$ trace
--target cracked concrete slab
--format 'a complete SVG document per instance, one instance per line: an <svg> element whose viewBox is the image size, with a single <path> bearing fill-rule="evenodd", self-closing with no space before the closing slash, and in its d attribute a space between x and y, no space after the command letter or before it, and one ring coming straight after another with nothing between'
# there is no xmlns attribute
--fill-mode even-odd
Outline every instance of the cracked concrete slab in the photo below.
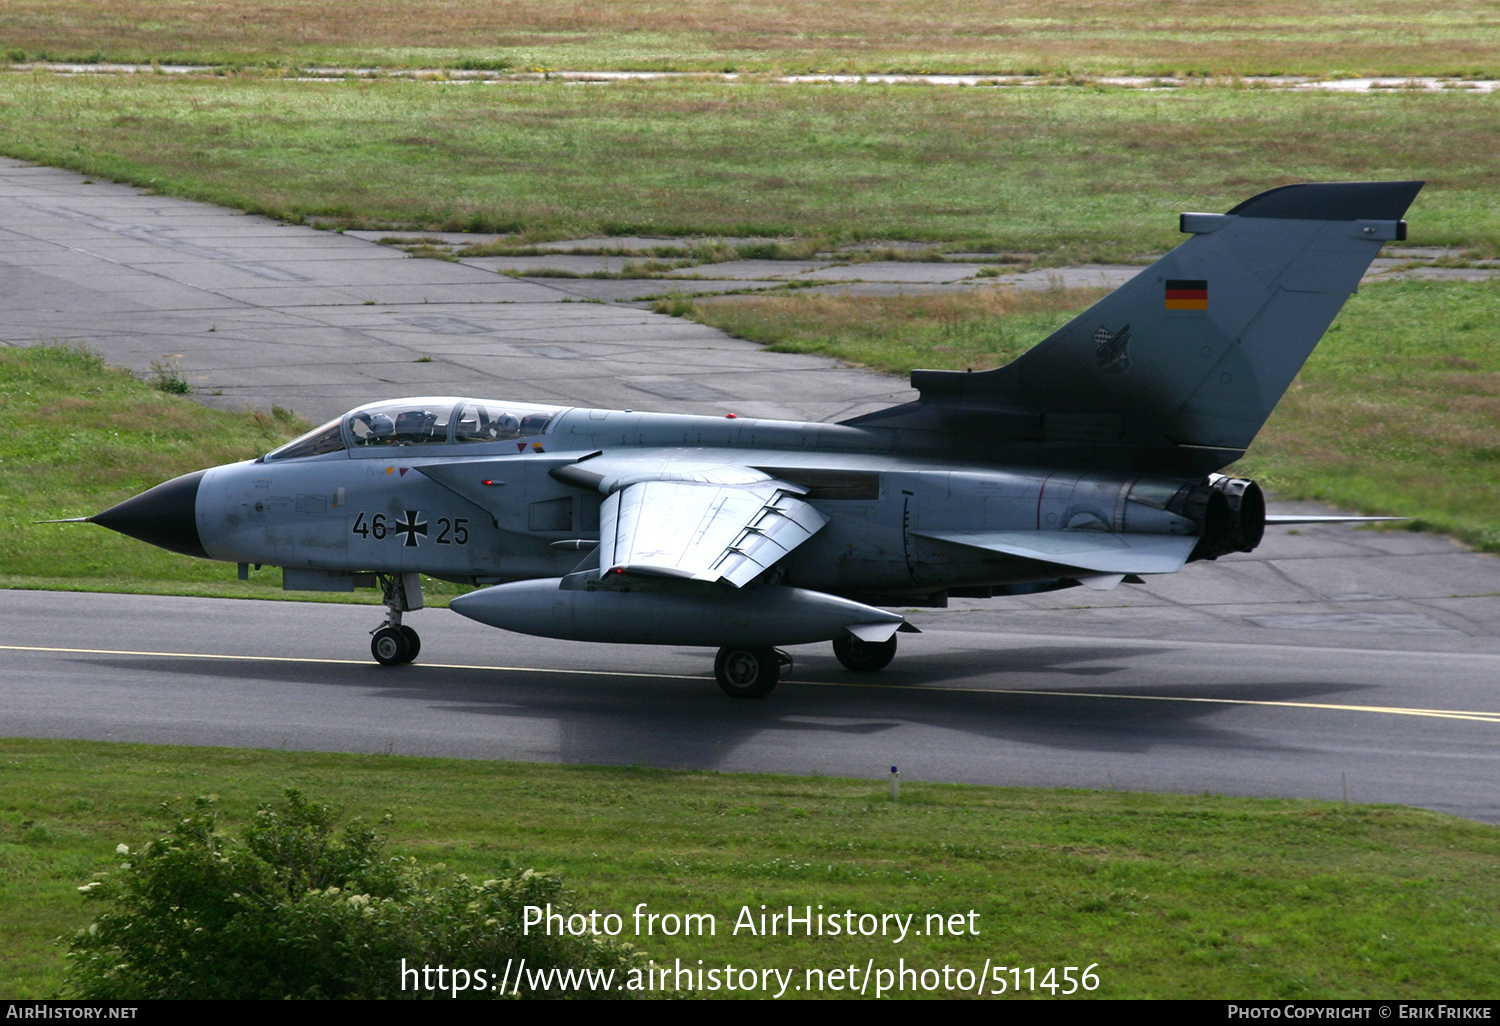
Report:
<svg viewBox="0 0 1500 1026"><path fill-rule="evenodd" d="M591 300L609 302L639 302L649 298L676 295L691 296L771 289L786 286L784 281L714 280L685 280L668 278L616 279L600 279L530 278L525 280L534 284L550 287L562 295L585 301Z"/></svg>
<svg viewBox="0 0 1500 1026"><path fill-rule="evenodd" d="M974 277L980 269L980 265L938 262L873 261L817 269L796 275L799 281L856 281L922 284L944 284Z"/></svg>
<svg viewBox="0 0 1500 1026"><path fill-rule="evenodd" d="M418 259L370 240L397 233L333 233L224 210L12 160L0 160L0 297L6 311L0 343L83 343L111 362L144 375L168 353L203 402L223 407L280 405L318 422L369 400L439 390L489 397L536 398L578 405L718 414L722 393L734 394L740 415L814 420L845 418L915 397L906 383L818 358L792 360L704 326L607 301L684 291L729 291L757 284L733 280L685 283L632 279L515 279L462 263ZM680 245L680 240L579 240L562 247ZM560 346L582 355L567 361L518 348L519 343ZM727 374L733 386L714 384Z"/></svg>
<svg viewBox="0 0 1500 1026"><path fill-rule="evenodd" d="M618 256L575 255L560 253L555 255L537 256L461 257L459 263L492 272L514 271L532 275L545 271L561 271L571 275L587 275L597 273L615 274L620 272L628 265L641 263L639 258Z"/></svg>
<svg viewBox="0 0 1500 1026"><path fill-rule="evenodd" d="M704 264L669 272L666 277L739 280L781 280L834 266L837 262L833 260L750 260L746 259Z"/></svg>

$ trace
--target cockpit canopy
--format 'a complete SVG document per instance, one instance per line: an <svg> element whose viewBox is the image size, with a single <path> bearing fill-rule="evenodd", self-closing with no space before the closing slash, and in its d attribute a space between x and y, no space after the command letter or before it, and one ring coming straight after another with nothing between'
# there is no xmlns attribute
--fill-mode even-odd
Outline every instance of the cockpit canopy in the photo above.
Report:
<svg viewBox="0 0 1500 1026"><path fill-rule="evenodd" d="M424 397L371 404L360 407L268 453L264 459L276 461L324 455L348 449L355 453L387 448L508 442L542 435L553 418L563 411L562 407L450 397Z"/></svg>

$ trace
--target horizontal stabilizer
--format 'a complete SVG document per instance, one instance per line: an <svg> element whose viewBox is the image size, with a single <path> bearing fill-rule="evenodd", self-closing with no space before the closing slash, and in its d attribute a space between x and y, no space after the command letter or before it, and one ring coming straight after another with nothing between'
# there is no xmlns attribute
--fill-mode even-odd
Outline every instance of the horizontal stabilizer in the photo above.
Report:
<svg viewBox="0 0 1500 1026"><path fill-rule="evenodd" d="M1108 533L1100 531L1020 531L971 531L913 532L923 537L984 550L1111 575L1173 573L1181 569L1200 539L1195 536Z"/></svg>

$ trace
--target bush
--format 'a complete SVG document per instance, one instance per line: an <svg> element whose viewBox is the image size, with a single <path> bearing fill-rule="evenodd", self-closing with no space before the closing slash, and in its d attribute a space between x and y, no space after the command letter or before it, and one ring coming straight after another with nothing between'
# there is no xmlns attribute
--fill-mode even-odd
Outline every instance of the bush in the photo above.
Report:
<svg viewBox="0 0 1500 1026"><path fill-rule="evenodd" d="M336 812L289 789L279 803L259 807L240 844L218 832L212 798L198 798L189 812L180 810L169 834L134 852L120 844L121 870L80 888L88 898L111 906L72 940L66 993L86 999L210 999L499 997L501 974L512 964L505 995L514 992L521 958L528 968L519 996L571 996L548 969L614 971L617 987L645 959L630 946L593 938L522 933L522 910L530 904L568 913L568 899L558 878L527 870L478 883L384 853L385 841L373 828L354 824L335 837ZM459 991L454 968L469 970ZM408 970L432 967L425 978ZM440 982L435 971L441 964L448 972Z"/></svg>

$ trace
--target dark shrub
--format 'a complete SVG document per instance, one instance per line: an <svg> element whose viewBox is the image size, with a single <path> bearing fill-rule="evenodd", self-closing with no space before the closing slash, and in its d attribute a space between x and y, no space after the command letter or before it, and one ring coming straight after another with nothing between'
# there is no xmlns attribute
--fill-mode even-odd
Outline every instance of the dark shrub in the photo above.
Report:
<svg viewBox="0 0 1500 1026"><path fill-rule="evenodd" d="M627 973L645 960L633 948L601 939L522 933L522 910L530 904L568 912L567 897L558 878L508 866L502 877L478 883L384 853L385 840L370 826L350 825L335 836L336 813L289 790L278 804L260 806L241 844L217 832L212 799L199 798L163 837L136 851L117 849L126 859L119 871L81 888L89 899L105 902L109 908L72 940L67 996L92 999L194 998L201 999L497 997L515 992L522 958L527 969L519 995L590 996L595 992L577 984L565 988L550 969L613 972L611 987L597 996L622 997Z"/></svg>

